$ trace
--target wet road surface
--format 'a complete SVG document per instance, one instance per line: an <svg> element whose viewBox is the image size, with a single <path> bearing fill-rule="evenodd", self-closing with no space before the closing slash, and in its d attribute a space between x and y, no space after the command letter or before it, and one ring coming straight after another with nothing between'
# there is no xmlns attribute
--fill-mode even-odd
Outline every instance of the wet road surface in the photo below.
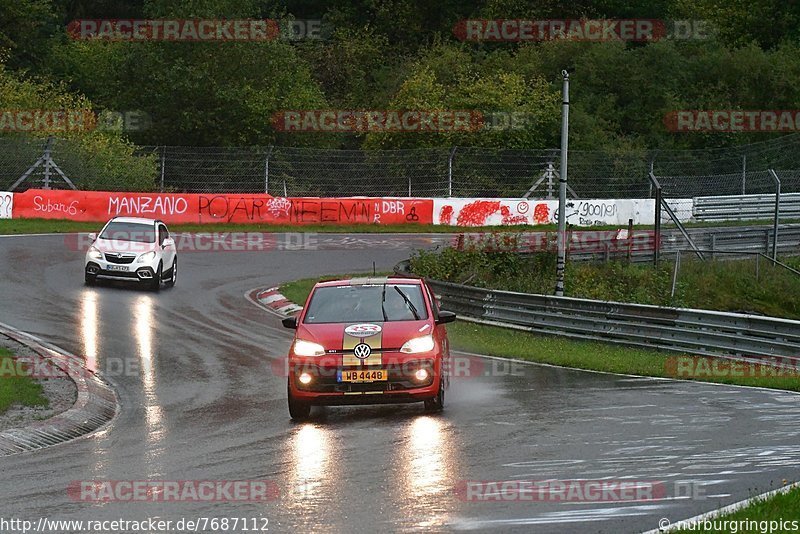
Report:
<svg viewBox="0 0 800 534"><path fill-rule="evenodd" d="M675 521L731 503L797 479L800 462L800 396L786 393L600 374L529 365L453 380L442 415L426 415L418 405L316 409L312 421L294 425L287 416L285 379L275 361L286 353L291 337L276 317L243 298L248 290L302 277L370 269L388 270L415 246L432 246L437 239L382 236L341 236L328 236L328 249L182 254L178 286L156 294L122 286L83 287L82 278L83 253L71 250L62 236L0 238L0 321L34 334L84 358L116 385L122 410L107 428L89 437L38 452L0 458L0 518L81 520L214 518L267 518L271 532L336 532L490 530L517 532L633 532L655 528L661 516ZM280 497L268 502L82 502L67 493L71 483L93 481L265 480L277 487ZM518 501L465 499L464 481L551 480L658 481L665 493L657 500L610 502Z"/></svg>

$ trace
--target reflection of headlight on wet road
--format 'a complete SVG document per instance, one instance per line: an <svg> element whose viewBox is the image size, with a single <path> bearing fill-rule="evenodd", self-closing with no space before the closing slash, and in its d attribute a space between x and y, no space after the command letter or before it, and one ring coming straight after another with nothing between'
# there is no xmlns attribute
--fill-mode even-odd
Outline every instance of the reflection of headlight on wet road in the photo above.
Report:
<svg viewBox="0 0 800 534"><path fill-rule="evenodd" d="M439 492L445 489L441 487L444 476L444 461L441 449L442 445L442 435L443 425L439 418L422 416L415 419L410 426L407 479L416 496L421 496Z"/></svg>
<svg viewBox="0 0 800 534"><path fill-rule="evenodd" d="M154 365L153 331L155 322L152 297L143 294L136 301L134 307L134 333L141 369L144 393L146 401L145 408L145 418L148 429L148 440L154 442L161 439L164 428L163 411L157 396L156 375Z"/></svg>
<svg viewBox="0 0 800 534"><path fill-rule="evenodd" d="M329 438L329 432L317 426L310 424L305 424L293 435L293 492L297 501L305 501L319 497L319 488L323 479L327 477Z"/></svg>
<svg viewBox="0 0 800 534"><path fill-rule="evenodd" d="M86 368L93 372L97 370L98 344L98 313L97 292L86 290L81 294L79 323L81 327L81 335L84 347L85 361Z"/></svg>

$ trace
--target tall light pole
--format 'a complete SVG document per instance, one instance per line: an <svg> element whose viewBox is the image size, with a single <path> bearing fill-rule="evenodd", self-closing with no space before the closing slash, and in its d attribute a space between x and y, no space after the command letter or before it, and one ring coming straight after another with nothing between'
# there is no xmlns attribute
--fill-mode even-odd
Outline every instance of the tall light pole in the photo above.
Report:
<svg viewBox="0 0 800 534"><path fill-rule="evenodd" d="M569 74L568 70L562 70L563 85L561 147L560 164L559 189L558 224L556 288L555 296L564 296L564 281L567 239L566 234L566 203L567 181L568 145L569 105Z"/></svg>

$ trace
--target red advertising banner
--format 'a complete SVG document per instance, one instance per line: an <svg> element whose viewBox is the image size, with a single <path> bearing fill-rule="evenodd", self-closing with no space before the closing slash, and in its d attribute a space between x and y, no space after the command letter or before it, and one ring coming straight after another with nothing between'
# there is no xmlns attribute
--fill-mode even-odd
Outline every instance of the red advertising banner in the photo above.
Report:
<svg viewBox="0 0 800 534"><path fill-rule="evenodd" d="M32 189L25 192L14 194L13 218L37 218L103 222L115 216L134 216L159 219L171 224L190 223L208 224L215 223L253 224L257 223L301 225L310 224L433 224L433 199L397 198L327 198L305 197L290 198L274 197L263 194L204 194L138 193Z"/></svg>

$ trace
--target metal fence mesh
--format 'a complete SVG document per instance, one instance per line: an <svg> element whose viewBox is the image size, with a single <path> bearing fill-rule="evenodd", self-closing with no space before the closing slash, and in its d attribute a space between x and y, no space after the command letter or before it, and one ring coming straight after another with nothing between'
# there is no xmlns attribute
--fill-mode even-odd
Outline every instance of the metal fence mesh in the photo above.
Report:
<svg viewBox="0 0 800 534"><path fill-rule="evenodd" d="M278 196L432 196L557 198L560 156L558 150L500 150L466 147L369 151L278 147L243 147L233 148L154 146L137 147L132 152L113 158L92 152L76 140L54 139L46 151L47 141L40 138L0 137L0 190L22 190L35 187L69 187L57 171L64 173L79 189L134 190L219 193L267 193ZM665 199L715 195L762 194L775 192L775 185L767 170L774 168L781 178L783 192L800 192L800 134L793 134L763 142L727 149L681 151L643 151L620 154L597 151L569 151L569 196L573 198L645 198L653 196L648 172L658 175Z"/></svg>

